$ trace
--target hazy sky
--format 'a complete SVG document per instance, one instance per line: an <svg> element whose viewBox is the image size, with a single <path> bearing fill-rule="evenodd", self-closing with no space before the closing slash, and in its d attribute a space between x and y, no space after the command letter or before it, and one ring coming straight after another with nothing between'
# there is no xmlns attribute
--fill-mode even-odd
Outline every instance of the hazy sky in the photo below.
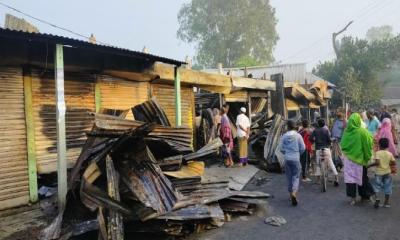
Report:
<svg viewBox="0 0 400 240"><path fill-rule="evenodd" d="M112 1L96 0L63 0L37 0L33 1L21 0L0 0L2 2L11 5L20 10L58 25L86 35L95 34L97 40L121 47L137 50L141 50L145 45L151 53L184 61L186 55L193 56L195 52L195 47L180 41L176 37L176 32L178 28L177 15L181 5L190 0L116 0ZM388 24L394 27L395 32L400 32L400 0L271 0L272 6L276 8L276 12L279 22L277 28L280 38L273 55L278 62L289 63L306 62L310 70L320 60L332 59L333 55L331 43L331 33L340 29L350 20L355 21L346 34L364 37L368 27ZM77 38L79 37L28 18L24 17L38 27L40 31ZM0 5L0 26L3 26L5 13L23 17L22 15Z"/></svg>

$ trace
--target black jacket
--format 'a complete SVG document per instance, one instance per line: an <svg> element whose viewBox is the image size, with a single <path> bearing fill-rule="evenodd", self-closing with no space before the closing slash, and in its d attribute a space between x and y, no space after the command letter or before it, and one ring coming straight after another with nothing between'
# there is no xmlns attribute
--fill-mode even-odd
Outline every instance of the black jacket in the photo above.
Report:
<svg viewBox="0 0 400 240"><path fill-rule="evenodd" d="M325 127L321 127L323 128L317 128L315 129L310 137L310 141L313 143L315 143L315 149L318 150L322 149L323 148L329 148L331 143L331 138L330 131Z"/></svg>

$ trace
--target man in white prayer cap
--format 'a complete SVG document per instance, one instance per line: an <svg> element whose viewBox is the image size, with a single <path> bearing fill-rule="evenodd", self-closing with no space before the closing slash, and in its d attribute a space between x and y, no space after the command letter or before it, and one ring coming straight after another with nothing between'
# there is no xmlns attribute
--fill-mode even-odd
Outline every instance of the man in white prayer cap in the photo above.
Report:
<svg viewBox="0 0 400 240"><path fill-rule="evenodd" d="M246 115L246 108L242 107L240 109L240 113L237 117L236 121L239 150L239 154L240 162L241 165L247 165L248 161L248 140L250 132L250 121L248 117Z"/></svg>

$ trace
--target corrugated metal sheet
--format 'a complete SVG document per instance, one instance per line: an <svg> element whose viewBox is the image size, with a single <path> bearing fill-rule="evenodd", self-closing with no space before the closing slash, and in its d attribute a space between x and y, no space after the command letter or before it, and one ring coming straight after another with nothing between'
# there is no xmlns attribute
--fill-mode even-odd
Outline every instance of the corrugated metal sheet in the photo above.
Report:
<svg viewBox="0 0 400 240"><path fill-rule="evenodd" d="M294 64L285 64L277 65L263 66L247 67L247 74L252 74L254 78L259 79L263 78L265 73L267 79L270 79L270 75L282 73L284 74L284 80L290 82L295 82L303 84L306 78L306 63L296 63ZM230 70L232 76L244 76L244 68L223 68L223 74L227 74ZM220 71L217 69L208 69L204 72L214 73L218 73Z"/></svg>
<svg viewBox="0 0 400 240"><path fill-rule="evenodd" d="M91 50L102 53L122 56L136 58L146 61L154 62L158 61L170 64L179 65L183 64L186 62L171 59L150 54L117 47L106 44L94 44L87 41L76 39L55 35L43 33L32 33L1 28L0 29L0 37L4 38L29 40L31 42L43 42L47 44L60 44L72 46L86 49Z"/></svg>
<svg viewBox="0 0 400 240"><path fill-rule="evenodd" d="M174 86L169 85L157 84L152 84L152 96L155 96L161 106L164 110L173 127L176 123L175 120L175 101ZM181 98L182 120L182 125L191 128L193 131L194 97L193 87L185 87L181 86Z"/></svg>
<svg viewBox="0 0 400 240"><path fill-rule="evenodd" d="M101 107L106 108L122 110L129 110L127 117L129 119L133 119L132 113L130 109L134 106L142 103L148 100L149 92L149 83L145 82L140 82L126 81L122 79L109 76L105 75L100 75L96 77L99 84L100 82L101 100Z"/></svg>
<svg viewBox="0 0 400 240"><path fill-rule="evenodd" d="M247 102L248 100L248 95L247 91L235 91L237 92L232 92L234 93L224 95L226 102Z"/></svg>
<svg viewBox="0 0 400 240"><path fill-rule="evenodd" d="M24 108L24 96L22 70L21 68L7 68L1 67L0 70L0 134L0 209L9 208L28 203L29 199L28 166L27 168L26 130Z"/></svg>
<svg viewBox="0 0 400 240"><path fill-rule="evenodd" d="M35 128L35 138L38 172L41 173L47 173L56 171L57 167L56 130L55 89L54 74L49 72L44 74L39 71L33 71L32 76L32 85ZM71 73L65 72L65 98L67 110L66 111L66 127L67 149L68 167L72 167L73 163L77 160L83 145L86 139L85 131L90 130L93 124L93 117L87 113L95 111L94 75L78 73Z"/></svg>

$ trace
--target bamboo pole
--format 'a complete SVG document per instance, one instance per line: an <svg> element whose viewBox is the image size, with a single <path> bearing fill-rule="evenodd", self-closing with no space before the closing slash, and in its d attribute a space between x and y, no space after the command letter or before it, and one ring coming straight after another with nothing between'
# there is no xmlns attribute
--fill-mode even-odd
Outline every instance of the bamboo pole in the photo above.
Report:
<svg viewBox="0 0 400 240"><path fill-rule="evenodd" d="M29 190L30 202L34 203L38 201L38 194L37 171L36 149L35 146L35 130L33 112L32 82L31 73L29 68L24 67L23 72L24 96L25 118L27 138L27 154L28 166L29 186Z"/></svg>

